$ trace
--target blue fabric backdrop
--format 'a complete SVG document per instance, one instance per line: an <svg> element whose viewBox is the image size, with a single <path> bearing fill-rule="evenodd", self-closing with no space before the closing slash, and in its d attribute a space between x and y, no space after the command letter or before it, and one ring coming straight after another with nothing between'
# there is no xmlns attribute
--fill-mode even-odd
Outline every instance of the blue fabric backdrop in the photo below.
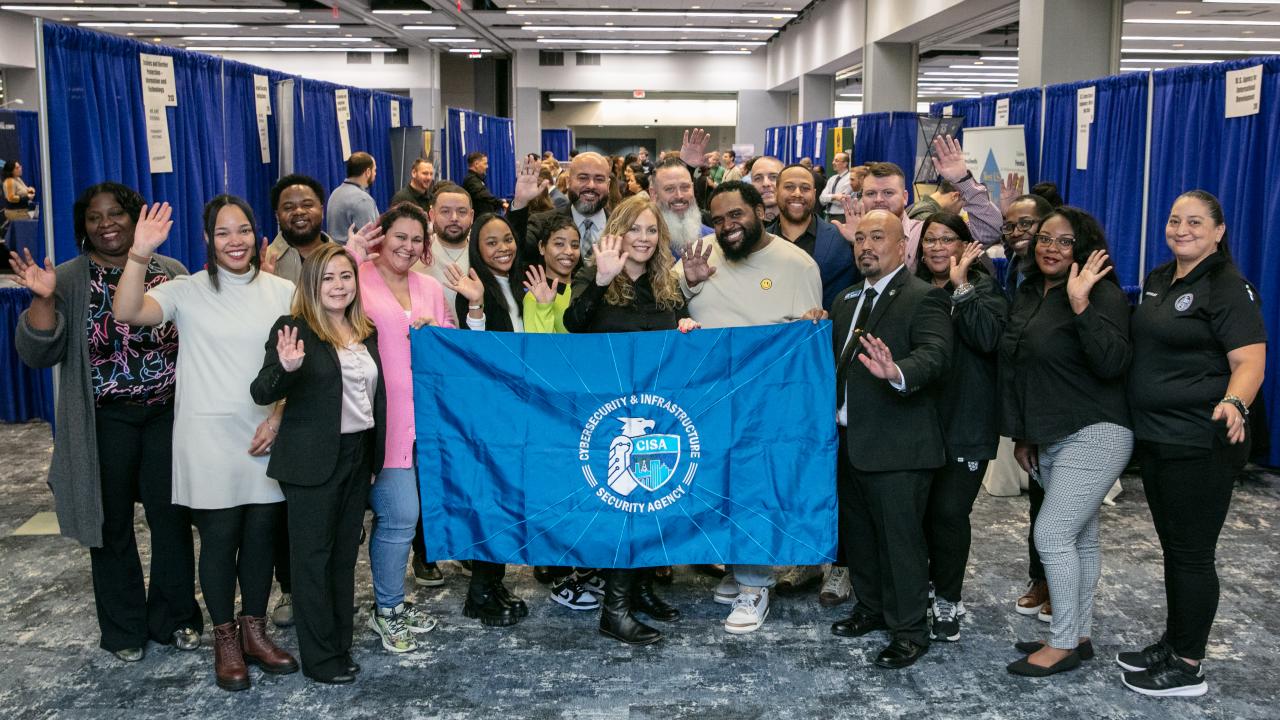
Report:
<svg viewBox="0 0 1280 720"><path fill-rule="evenodd" d="M896 163L906 174L908 181L908 195L912 194L911 180L915 171L918 125L916 113L906 112L881 112L858 116L858 129L855 141L854 164L860 165L873 161L884 161Z"/></svg>
<svg viewBox="0 0 1280 720"><path fill-rule="evenodd" d="M1094 214L1104 226L1121 285L1137 285L1140 281L1139 264L1147 109L1148 73L1143 72L1081 82L1047 86L1045 90L1045 127L1040 180L1056 182L1065 200ZM1096 87L1095 114L1090 134L1087 170L1076 170L1076 102L1078 89L1091 86Z"/></svg>
<svg viewBox="0 0 1280 720"><path fill-rule="evenodd" d="M573 130L567 129L542 129L541 134L541 149L544 153L550 151L555 159L561 162L567 161L573 148Z"/></svg>
<svg viewBox="0 0 1280 720"><path fill-rule="evenodd" d="M18 317L30 305L31 293L24 288L0 288L0 358L4 359L0 367L0 422L23 422L35 419L43 419L51 423L54 417L51 369L32 369L19 360L14 345L14 338Z"/></svg>
<svg viewBox="0 0 1280 720"><path fill-rule="evenodd" d="M447 175L449 180L460 184L466 176L467 170L465 159L470 152L484 152L489 160L486 183L490 190L495 196L509 198L513 196L516 172L513 127L511 119L490 116L458 108L448 108L445 134L448 165Z"/></svg>
<svg viewBox="0 0 1280 720"><path fill-rule="evenodd" d="M1226 218L1229 245L1239 269L1260 291L1270 343L1263 394L1271 430L1269 465L1280 465L1280 353L1276 349L1280 331L1280 245L1274 238L1280 226L1280 206L1275 200L1280 194L1280 56L1166 70L1154 73L1152 148L1148 218L1146 273L1172 258L1164 239L1164 227L1174 199L1185 190L1200 188L1215 194L1221 201ZM1260 113L1251 116L1225 119L1226 72L1260 64L1264 66Z"/></svg>
<svg viewBox="0 0 1280 720"><path fill-rule="evenodd" d="M279 82L290 77L284 74L233 61L225 60L223 66L223 120L228 146L238 150L225 155L227 192L243 197L253 208L260 235L273 238L277 231L277 222L269 201L269 190L279 176L279 149L277 139L277 123L278 111L275 107L267 119L268 126L269 164L262 163L256 114L254 75L266 75L272 87L271 98L274 107L276 100L275 89Z"/></svg>

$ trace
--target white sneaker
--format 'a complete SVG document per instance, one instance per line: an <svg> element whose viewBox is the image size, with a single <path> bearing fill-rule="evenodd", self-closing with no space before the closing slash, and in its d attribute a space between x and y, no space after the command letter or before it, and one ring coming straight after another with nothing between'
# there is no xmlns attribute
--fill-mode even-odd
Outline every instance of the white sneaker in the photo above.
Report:
<svg viewBox="0 0 1280 720"><path fill-rule="evenodd" d="M719 604L732 605L740 594L740 589L732 571L728 571L721 579L714 591L714 601Z"/></svg>
<svg viewBox="0 0 1280 720"><path fill-rule="evenodd" d="M835 607L849 600L852 592L849 568L832 565L818 595L820 605L824 607Z"/></svg>
<svg viewBox="0 0 1280 720"><path fill-rule="evenodd" d="M733 603L733 609L724 622L725 631L732 634L747 634L760 628L764 623L769 611L769 587L749 588L744 586L741 593L737 596Z"/></svg>

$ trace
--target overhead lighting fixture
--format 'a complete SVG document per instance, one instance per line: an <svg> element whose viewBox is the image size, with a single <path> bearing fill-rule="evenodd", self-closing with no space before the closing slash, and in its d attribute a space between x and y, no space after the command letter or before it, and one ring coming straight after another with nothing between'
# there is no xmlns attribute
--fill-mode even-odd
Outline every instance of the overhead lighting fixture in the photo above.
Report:
<svg viewBox="0 0 1280 720"><path fill-rule="evenodd" d="M921 74L928 76L951 76L966 77L979 76L997 78L1003 77L1012 78L1018 77L1017 73L994 72L990 73L982 72L963 72L941 71L926 71Z"/></svg>
<svg viewBox="0 0 1280 720"><path fill-rule="evenodd" d="M296 53L311 52L351 52L374 53L391 53L396 52L396 48L372 48L310 47L303 48L293 47L265 47L243 46L191 46L186 48L193 51L212 52L242 52L247 53L280 52Z"/></svg>
<svg viewBox="0 0 1280 720"><path fill-rule="evenodd" d="M746 50L709 50L705 51L702 51L708 54L735 55L748 55L752 54L752 51Z"/></svg>
<svg viewBox="0 0 1280 720"><path fill-rule="evenodd" d="M536 41L541 44L562 44L613 45L621 44L640 45L672 45L685 46L708 45L749 46L763 46L767 44L762 41L705 40L643 40L591 39L555 38L543 38Z"/></svg>
<svg viewBox="0 0 1280 720"><path fill-rule="evenodd" d="M984 61L1011 62L1018 62L1018 56L980 56L980 59Z"/></svg>
<svg viewBox="0 0 1280 720"><path fill-rule="evenodd" d="M676 51L657 49L601 49L595 50L585 51L593 54L671 54Z"/></svg>
<svg viewBox="0 0 1280 720"><path fill-rule="evenodd" d="M1178 10L1174 12L1177 15L1188 15L1192 14L1193 10Z"/></svg>
<svg viewBox="0 0 1280 720"><path fill-rule="evenodd" d="M429 9L377 9L370 11L374 14L387 15L429 15L434 12Z"/></svg>
<svg viewBox="0 0 1280 720"><path fill-rule="evenodd" d="M619 26L547 26L525 25L521 29L534 32L605 32L609 33L624 32L656 32L669 33L678 32L669 27ZM714 33L718 34L741 33L772 35L776 33L777 29L759 28L694 27L679 28L679 33Z"/></svg>
<svg viewBox="0 0 1280 720"><path fill-rule="evenodd" d="M1122 53L1172 54L1186 54L1222 56L1230 55L1235 56L1256 56L1280 54L1280 48L1270 49L1230 50L1223 49L1217 50L1160 49L1150 48L1122 48Z"/></svg>
<svg viewBox="0 0 1280 720"><path fill-rule="evenodd" d="M463 38L429 38L428 42L444 44L472 44L476 43L478 39L474 37L467 37Z"/></svg>
<svg viewBox="0 0 1280 720"><path fill-rule="evenodd" d="M978 70L992 69L995 70L1002 70L1017 69L1011 66L996 66L976 64L970 65L956 64L948 65L948 68L955 69Z"/></svg>
<svg viewBox="0 0 1280 720"><path fill-rule="evenodd" d="M1162 64L1166 63L1187 64L1211 64L1215 62L1214 60L1187 58L1126 58L1121 60L1121 63L1151 63Z"/></svg>
<svg viewBox="0 0 1280 720"><path fill-rule="evenodd" d="M340 29L342 25L336 24L324 24L309 23L305 24L287 24L280 27L291 29L326 29L331 30L336 29Z"/></svg>
<svg viewBox="0 0 1280 720"><path fill-rule="evenodd" d="M191 23L139 22L81 22L77 25L82 27L101 28L134 28L157 29L235 29L243 26L239 24L229 23Z"/></svg>
<svg viewBox="0 0 1280 720"><path fill-rule="evenodd" d="M506 14L518 16L566 16L621 17L647 18L652 17L705 18L715 17L720 18L750 18L780 20L790 20L796 17L796 13L753 13L702 11L638 11L624 12L601 10L542 10L508 9Z"/></svg>
<svg viewBox="0 0 1280 720"><path fill-rule="evenodd" d="M574 103L597 102L602 102L608 100L605 98L591 98L569 97L553 97L549 99L552 102Z"/></svg>
<svg viewBox="0 0 1280 720"><path fill-rule="evenodd" d="M1124 23L1141 24L1170 25L1207 25L1230 26L1280 26L1280 21L1250 20L1189 19L1126 19Z"/></svg>
<svg viewBox="0 0 1280 720"><path fill-rule="evenodd" d="M1259 37L1195 36L1122 36L1122 41L1153 41L1186 42L1247 42L1270 41L1280 41L1280 37Z"/></svg>
<svg viewBox="0 0 1280 720"><path fill-rule="evenodd" d="M234 41L257 42L301 42L305 43L326 42L359 43L372 42L373 38L357 37L295 37L273 36L183 36L182 40L220 42Z"/></svg>
<svg viewBox="0 0 1280 720"><path fill-rule="evenodd" d="M862 98L864 94L860 93L842 93L838 95L839 97L858 98Z"/></svg>
<svg viewBox="0 0 1280 720"><path fill-rule="evenodd" d="M22 5L6 4L0 6L0 10L24 12L64 12L70 10L97 13L155 13L230 14L298 14L301 10L290 8L259 8L237 7L232 8L207 6L197 7L170 7L110 6L87 5L81 6L53 5Z"/></svg>
<svg viewBox="0 0 1280 720"><path fill-rule="evenodd" d="M435 25L415 24L402 26L402 29L406 30L421 31L452 31L457 29L457 26L453 25Z"/></svg>
<svg viewBox="0 0 1280 720"><path fill-rule="evenodd" d="M450 48L449 53L463 53L472 55L493 53L493 50L486 48Z"/></svg>

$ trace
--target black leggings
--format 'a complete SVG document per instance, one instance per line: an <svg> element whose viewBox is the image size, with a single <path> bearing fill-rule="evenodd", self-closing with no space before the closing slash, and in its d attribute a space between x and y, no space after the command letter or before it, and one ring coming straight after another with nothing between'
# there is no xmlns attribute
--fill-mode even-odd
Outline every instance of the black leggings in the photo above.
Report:
<svg viewBox="0 0 1280 720"><path fill-rule="evenodd" d="M215 510L192 510L192 518L200 534L199 576L207 610L214 625L222 625L233 621L237 580L240 586L242 615L253 617L265 617L272 581L274 531L280 503L247 505Z"/></svg>
<svg viewBox="0 0 1280 720"><path fill-rule="evenodd" d="M933 472L924 525L928 547L930 579L938 596L954 603L960 602L963 582L971 545L970 513L984 477L988 460L970 462L950 462Z"/></svg>
<svg viewBox="0 0 1280 720"><path fill-rule="evenodd" d="M1168 610L1165 639L1180 657L1195 660L1202 660L1219 601L1219 582L1216 570L1216 544L1228 512L1236 475L1248 458L1248 443L1232 446L1217 442L1212 449L1169 445L1144 441L1137 443L1144 489L1164 556L1164 576Z"/></svg>

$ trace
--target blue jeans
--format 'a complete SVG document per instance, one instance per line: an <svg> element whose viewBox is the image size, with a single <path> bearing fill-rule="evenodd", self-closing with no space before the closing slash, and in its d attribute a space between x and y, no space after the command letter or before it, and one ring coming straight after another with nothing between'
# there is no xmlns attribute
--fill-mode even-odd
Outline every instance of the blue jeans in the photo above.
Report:
<svg viewBox="0 0 1280 720"><path fill-rule="evenodd" d="M769 565L753 565L739 564L730 566L735 578L740 586L755 587L770 587L774 585L773 567Z"/></svg>
<svg viewBox="0 0 1280 720"><path fill-rule="evenodd" d="M369 494L369 500L374 513L369 548L371 572L377 606L381 608L394 608L404 600L405 575L408 558L420 511L416 468L384 468L378 474Z"/></svg>

